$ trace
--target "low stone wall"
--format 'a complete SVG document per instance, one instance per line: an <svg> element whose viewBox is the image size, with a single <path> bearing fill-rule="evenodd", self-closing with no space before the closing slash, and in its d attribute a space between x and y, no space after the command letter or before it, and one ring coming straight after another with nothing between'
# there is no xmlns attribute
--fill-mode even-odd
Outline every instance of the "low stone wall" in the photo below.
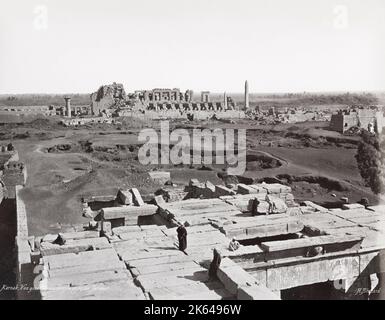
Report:
<svg viewBox="0 0 385 320"><path fill-rule="evenodd" d="M16 205L17 225L17 236L20 237L24 237L24 238L28 237L28 233L27 216L25 205L23 201L22 201L20 197L20 193L23 187L19 185L15 187L16 191Z"/></svg>

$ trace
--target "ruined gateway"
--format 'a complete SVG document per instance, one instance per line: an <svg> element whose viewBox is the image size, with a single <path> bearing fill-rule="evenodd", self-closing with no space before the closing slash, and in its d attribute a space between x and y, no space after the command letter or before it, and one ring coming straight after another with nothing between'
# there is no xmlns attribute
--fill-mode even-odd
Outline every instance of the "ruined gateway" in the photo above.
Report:
<svg viewBox="0 0 385 320"><path fill-rule="evenodd" d="M295 201L290 187L277 183L218 185L193 179L187 186L164 187L145 202L136 188L125 190L121 189L113 199L102 197L83 197L83 215L89 218L89 223L73 226L71 230L58 234L49 234L38 237L28 236L27 213L23 202L19 196L22 186L16 186L18 285L37 288L31 292L20 290L17 299L179 299L232 299L249 300L289 298L299 286L302 292L306 292L306 287L321 283L340 296L362 298L356 291L361 288L367 296L383 284L383 251L385 247L384 206L365 207L359 204L345 204L339 209L326 209L307 200L300 204ZM187 249L183 252L178 249L177 228L183 224L187 231ZM215 249L220 253L222 260L214 278L209 277L208 271ZM154 177L158 179L169 178L168 172L158 172ZM235 247L228 245L235 240L240 243ZM94 205L97 201L100 207L95 211Z"/></svg>

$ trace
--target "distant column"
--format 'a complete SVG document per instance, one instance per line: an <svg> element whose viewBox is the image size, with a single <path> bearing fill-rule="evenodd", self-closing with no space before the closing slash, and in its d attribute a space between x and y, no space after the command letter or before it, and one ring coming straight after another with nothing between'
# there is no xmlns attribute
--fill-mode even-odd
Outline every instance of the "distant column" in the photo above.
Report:
<svg viewBox="0 0 385 320"><path fill-rule="evenodd" d="M228 109L227 108L227 95L225 91L224 93L224 110Z"/></svg>
<svg viewBox="0 0 385 320"><path fill-rule="evenodd" d="M245 84L245 98L244 96L245 104L245 110L248 110L249 108L249 93L248 82L246 79Z"/></svg>
<svg viewBox="0 0 385 320"><path fill-rule="evenodd" d="M70 102L71 98L70 97L66 97L64 98L65 100L65 108L67 112L67 117L70 118L71 116L71 107Z"/></svg>

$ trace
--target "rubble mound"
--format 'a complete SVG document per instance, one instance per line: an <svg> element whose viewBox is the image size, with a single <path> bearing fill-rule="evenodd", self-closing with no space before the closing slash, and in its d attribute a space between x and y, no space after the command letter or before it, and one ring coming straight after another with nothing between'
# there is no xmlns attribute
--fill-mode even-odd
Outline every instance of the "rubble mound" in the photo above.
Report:
<svg viewBox="0 0 385 320"><path fill-rule="evenodd" d="M346 131L345 130L345 135L359 135L361 132L362 130L363 129L356 126L354 126L350 128Z"/></svg>
<svg viewBox="0 0 385 320"><path fill-rule="evenodd" d="M49 147L45 150L49 153L62 152L71 151L72 147L72 145L70 144L57 144L57 145L50 147Z"/></svg>
<svg viewBox="0 0 385 320"><path fill-rule="evenodd" d="M345 183L344 182L328 178L329 177L319 176L314 176L310 175L306 176L298 176L286 174L281 174L276 176L276 178L283 183L287 183L290 184L294 182L306 182L312 184L317 184L321 187L328 190L341 191L349 191L349 186Z"/></svg>
<svg viewBox="0 0 385 320"><path fill-rule="evenodd" d="M282 162L279 160L273 157L263 154L250 154L246 156L247 168L248 171L259 171L265 169L269 169L276 168L282 166Z"/></svg>
<svg viewBox="0 0 385 320"><path fill-rule="evenodd" d="M115 99L125 99L126 95L124 88L122 84L113 83L112 85L106 85L102 86L94 93L95 101L101 101L104 97L109 96L110 96Z"/></svg>

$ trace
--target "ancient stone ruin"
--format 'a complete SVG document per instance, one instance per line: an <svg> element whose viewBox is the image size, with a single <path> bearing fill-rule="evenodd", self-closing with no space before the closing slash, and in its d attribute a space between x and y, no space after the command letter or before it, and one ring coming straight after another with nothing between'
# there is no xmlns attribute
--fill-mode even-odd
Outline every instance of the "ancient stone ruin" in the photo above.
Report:
<svg viewBox="0 0 385 320"><path fill-rule="evenodd" d="M126 98L126 94L122 84L114 83L110 85L104 85L100 87L97 91L91 94L91 107L93 115L100 115L104 111L113 107L117 107L125 104Z"/></svg>
<svg viewBox="0 0 385 320"><path fill-rule="evenodd" d="M10 198L15 198L15 189L17 185L24 185L26 181L26 171L25 164L19 160L18 151L14 149L13 145L11 143L7 145L0 145L0 176L1 184L0 189L2 189L2 194L3 198L6 196Z"/></svg>
<svg viewBox="0 0 385 320"><path fill-rule="evenodd" d="M385 125L384 114L383 110L377 107L372 107L368 108L364 107L353 107L346 110L341 110L331 116L330 128L335 131L342 133L348 131L353 128L361 128L367 130L371 132L381 133Z"/></svg>
<svg viewBox="0 0 385 320"><path fill-rule="evenodd" d="M385 242L383 235L384 206L367 206L345 203L341 208L329 210L310 201L299 203L294 199L291 188L285 185L276 183L217 185L192 179L188 185L175 187L175 195L169 185L145 202L137 188L120 189L113 201L105 201L101 208L93 210L93 200L102 203L100 197L83 198L83 214L90 221L59 233L40 236L28 236L27 213L19 194L23 187L16 187L17 224L18 228L16 241L18 285L29 287L36 283L36 275L32 270L44 270L38 282L38 290L31 291L19 290L18 299L138 299L142 300L197 299L219 300L224 299L254 300L267 299L283 299L293 297L297 288L301 288L301 294L311 294L313 285L324 285L324 289L342 296L358 297L355 293L360 287L368 296L380 285L384 268L382 261ZM177 234L178 227L186 231L186 247L181 251Z"/></svg>
<svg viewBox="0 0 385 320"><path fill-rule="evenodd" d="M150 119L188 119L190 120L197 119L201 120L213 118L221 119L236 118L244 118L244 112L237 109L236 105L232 98L224 94L223 99L219 100L213 100L210 95L210 91L202 91L200 95L200 99L196 99L192 90L187 90L183 93L178 88L170 89L158 88L156 89L135 91L133 94L129 95L131 100L130 107L122 108L118 108L117 113L120 116L132 115L135 114L135 116Z"/></svg>

